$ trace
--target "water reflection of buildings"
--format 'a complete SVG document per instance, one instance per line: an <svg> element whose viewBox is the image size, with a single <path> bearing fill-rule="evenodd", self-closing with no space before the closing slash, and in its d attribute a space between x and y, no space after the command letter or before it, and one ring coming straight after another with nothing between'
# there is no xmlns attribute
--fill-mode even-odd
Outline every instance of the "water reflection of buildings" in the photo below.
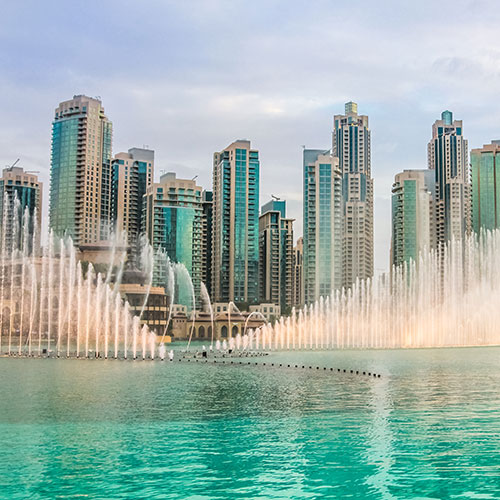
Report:
<svg viewBox="0 0 500 500"><path fill-rule="evenodd" d="M392 404L390 390L389 380L385 378L370 386L370 417L368 420L366 429L362 429L366 434L366 448L364 454L364 459L367 463L375 465L374 471L366 480L369 485L377 491L381 498L393 499L397 498L391 494L390 487L393 483L394 479L392 473L392 468L394 464L394 433L391 427L391 422Z"/></svg>

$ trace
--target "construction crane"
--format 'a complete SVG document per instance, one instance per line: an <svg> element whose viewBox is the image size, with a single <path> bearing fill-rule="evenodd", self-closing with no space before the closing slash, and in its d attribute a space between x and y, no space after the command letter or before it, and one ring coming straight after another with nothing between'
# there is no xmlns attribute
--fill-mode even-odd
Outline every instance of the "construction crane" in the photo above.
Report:
<svg viewBox="0 0 500 500"><path fill-rule="evenodd" d="M9 170L10 170L15 167L20 160L19 157L12 165L8 166L5 167Z"/></svg>

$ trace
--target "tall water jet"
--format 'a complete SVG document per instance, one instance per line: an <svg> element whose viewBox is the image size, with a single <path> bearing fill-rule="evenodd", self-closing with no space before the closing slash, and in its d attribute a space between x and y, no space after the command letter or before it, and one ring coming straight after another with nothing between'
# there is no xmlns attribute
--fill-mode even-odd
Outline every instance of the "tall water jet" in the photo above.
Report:
<svg viewBox="0 0 500 500"><path fill-rule="evenodd" d="M213 310L209 294L207 289L204 283L202 281L200 287L203 303L207 305L209 310L211 321L211 341L210 345L213 350L214 336L214 317Z"/></svg>
<svg viewBox="0 0 500 500"><path fill-rule="evenodd" d="M163 335L162 334L161 343L163 344L166 335L168 331L172 315L172 305L174 304L175 288L175 275L173 267L170 262L170 260L167 255L165 261L166 262L167 276L167 281L166 288L168 297L170 298L169 303L169 311Z"/></svg>
<svg viewBox="0 0 500 500"><path fill-rule="evenodd" d="M252 311L247 317L245 321L244 326L243 335L247 335L246 334L248 323L249 321L252 316L260 316L263 321L267 322L267 320L265 316L259 311Z"/></svg>
<svg viewBox="0 0 500 500"><path fill-rule="evenodd" d="M1 279L0 302L0 352L2 352L2 341L4 325L4 300L5 278L6 258L8 254L6 238L7 231L4 229L1 235ZM9 197L5 196L4 202L2 223L2 227L6 229L9 214L8 213L10 209Z"/></svg>
<svg viewBox="0 0 500 500"><path fill-rule="evenodd" d="M19 199L6 196L4 200L4 209L0 239L0 353L5 347L8 353L51 356L52 348L58 357L64 352L68 358L74 351L77 357L84 352L87 357L94 351L96 357L109 353L111 332L115 334L114 353L127 350L126 333L121 325L125 323L125 315L131 314L120 299L117 289L103 279L102 274L96 274L90 264L83 274L81 262L77 262L75 248L71 240L58 238L51 232L41 254L39 252L39 232L36 225L37 211L30 214L27 208L22 214ZM150 340L149 329L145 327L145 338Z"/></svg>
<svg viewBox="0 0 500 500"><path fill-rule="evenodd" d="M149 296L153 282L154 264L154 252L152 247L149 243L146 236L142 234L141 239L140 266L141 270L143 271L147 278L147 290L144 299L143 304L140 311L139 318L142 318L143 313L148 301Z"/></svg>
<svg viewBox="0 0 500 500"><path fill-rule="evenodd" d="M416 262L412 261L374 279L358 280L350 288L335 292L300 311L296 322L292 314L290 328L280 320L269 331L279 349L296 345L300 348L401 348L459 346L500 344L500 251L500 230L469 236L463 241L454 241L436 250L422 253ZM291 337L284 340L282 334L284 327ZM267 333L265 328L262 333L265 340Z"/></svg>

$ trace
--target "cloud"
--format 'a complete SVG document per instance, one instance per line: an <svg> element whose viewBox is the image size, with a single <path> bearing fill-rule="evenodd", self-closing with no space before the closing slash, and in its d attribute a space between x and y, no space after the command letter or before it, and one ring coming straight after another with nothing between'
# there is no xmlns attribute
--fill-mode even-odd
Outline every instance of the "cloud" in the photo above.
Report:
<svg viewBox="0 0 500 500"><path fill-rule="evenodd" d="M155 148L157 169L178 169L178 175L195 176L205 188L211 185L212 154L238 138L249 138L261 154L261 201L273 194L288 198L289 216L296 218L296 235L301 234L302 146L330 148L333 114L342 112L344 101L357 100L360 112L369 115L372 132L372 171L375 179L376 215L376 268L387 267L390 230L390 190L394 174L406 168L426 168L426 147L433 121L448 107L461 120L471 148L500 137L500 106L497 99L500 82L500 50L494 45L500 14L495 1L443 0L437 10L434 2L363 1L345 2L326 0L256 0L248 3L238 0L148 1L74 1L61 6L61 2L28 0L3 6L0 53L0 161L7 165L20 156L25 168L41 171L47 203L51 122L56 104L78 93L101 96L107 113L114 125L114 152L145 144Z"/></svg>

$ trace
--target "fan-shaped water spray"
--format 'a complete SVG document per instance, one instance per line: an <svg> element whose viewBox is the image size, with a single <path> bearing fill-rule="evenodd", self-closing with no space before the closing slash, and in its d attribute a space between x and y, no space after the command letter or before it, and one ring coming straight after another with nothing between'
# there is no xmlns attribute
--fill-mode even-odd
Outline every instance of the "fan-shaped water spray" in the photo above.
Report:
<svg viewBox="0 0 500 500"><path fill-rule="evenodd" d="M10 200L6 198L1 238L0 263L0 351L10 354L73 356L116 357L125 356L132 347L129 341L128 326L132 321L127 304L121 300L117 286L111 287L109 271L105 277L94 270L90 263L85 271L77 258L76 250L70 238L60 239L49 233L47 245L40 251L37 227L32 221L36 219L36 212L30 216L28 208L22 215L18 199ZM141 331L142 353L154 357L154 335L147 327Z"/></svg>
<svg viewBox="0 0 500 500"><path fill-rule="evenodd" d="M325 348L395 348L494 345L500 344L500 230L467 237L464 242L456 241L439 250L421 254L419 260L391 270L376 279L356 282L351 288L336 292L329 297L321 299L286 319L282 318L274 327L266 326L260 329L257 342L264 348L320 349Z"/></svg>

